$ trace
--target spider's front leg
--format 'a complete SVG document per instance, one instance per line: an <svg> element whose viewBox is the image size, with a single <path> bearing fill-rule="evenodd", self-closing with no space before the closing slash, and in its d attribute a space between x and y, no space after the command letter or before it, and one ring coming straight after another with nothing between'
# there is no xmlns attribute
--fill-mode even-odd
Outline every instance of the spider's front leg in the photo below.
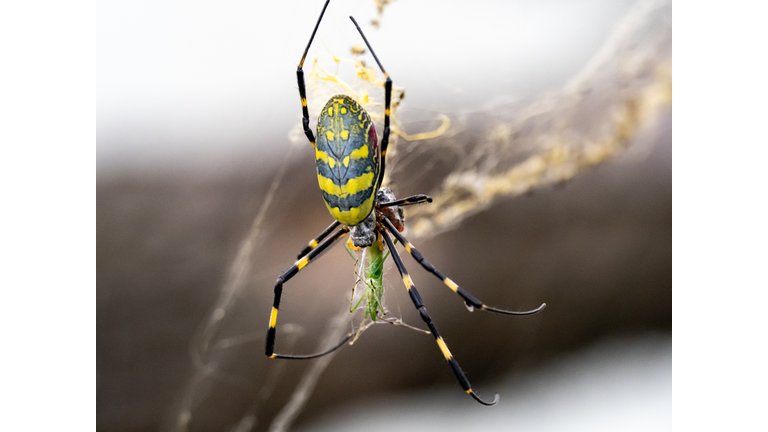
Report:
<svg viewBox="0 0 768 432"><path fill-rule="evenodd" d="M325 250L331 247L338 240L348 233L348 229L344 227L301 258L281 275L277 279L274 291L273 307L271 312L265 347L265 352L268 357L272 358L295 359L309 359L319 357L331 353L345 344L353 335L349 334L338 344L332 348L323 352L307 355L287 355L275 353L274 349L276 334L276 325L283 284L289 280L308 264Z"/></svg>
<svg viewBox="0 0 768 432"><path fill-rule="evenodd" d="M462 388L478 402L487 406L492 406L496 404L499 398L497 394L492 402L485 401L475 394L462 370L450 352L445 342L438 332L422 301L422 300L408 273L387 232L382 229L380 233L386 242L390 252L400 273L409 295L414 305L418 311L422 319L428 326L446 360L447 360Z"/></svg>
<svg viewBox="0 0 768 432"><path fill-rule="evenodd" d="M340 224L340 222L335 220L332 224L311 241L308 244L298 255L297 259L301 259L311 251L317 247L321 241L337 228Z"/></svg>

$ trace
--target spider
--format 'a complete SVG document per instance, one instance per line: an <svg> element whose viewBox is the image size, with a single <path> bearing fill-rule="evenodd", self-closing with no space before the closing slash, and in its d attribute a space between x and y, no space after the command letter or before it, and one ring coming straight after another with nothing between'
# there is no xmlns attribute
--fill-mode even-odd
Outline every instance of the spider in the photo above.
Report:
<svg viewBox="0 0 768 432"><path fill-rule="evenodd" d="M294 359L310 359L328 354L344 345L353 335L349 334L337 345L326 351L308 355L290 355L275 353L276 323L283 285L308 264L346 235L350 235L349 242L353 248L374 247L382 248L385 243L393 259L412 302L432 334L463 390L481 404L491 406L498 402L498 393L490 403L482 399L472 390L469 382L437 330L393 243L390 233L424 269L438 278L462 298L470 310L477 309L508 315L529 315L541 311L546 304L529 311L517 312L498 309L487 306L440 272L400 233L404 228L402 207L432 201L429 196L421 194L397 200L388 188L381 186L385 171L386 155L390 133L390 110L392 82L355 19L350 17L386 79L385 84L385 113L382 140L379 148L375 127L370 117L360 104L345 94L333 96L324 107L317 122L317 141L309 126L310 120L307 105L304 77L302 68L308 52L330 0L327 0L322 10L297 69L297 78L302 107L304 133L315 150L318 181L326 206L335 220L300 252L297 261L277 279L274 290L274 299L266 339L266 355L271 358Z"/></svg>

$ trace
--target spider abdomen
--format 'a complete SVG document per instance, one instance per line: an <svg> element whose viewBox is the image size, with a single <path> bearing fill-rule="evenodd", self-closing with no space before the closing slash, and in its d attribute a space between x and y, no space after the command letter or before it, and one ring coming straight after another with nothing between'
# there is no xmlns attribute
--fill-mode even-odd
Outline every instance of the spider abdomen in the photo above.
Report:
<svg viewBox="0 0 768 432"><path fill-rule="evenodd" d="M376 191L380 165L380 155L375 128L369 114L355 101L347 95L336 95L329 100L320 114L317 125L316 162L318 181L326 206L333 217L344 225L353 226L365 220L372 210L375 203Z"/></svg>

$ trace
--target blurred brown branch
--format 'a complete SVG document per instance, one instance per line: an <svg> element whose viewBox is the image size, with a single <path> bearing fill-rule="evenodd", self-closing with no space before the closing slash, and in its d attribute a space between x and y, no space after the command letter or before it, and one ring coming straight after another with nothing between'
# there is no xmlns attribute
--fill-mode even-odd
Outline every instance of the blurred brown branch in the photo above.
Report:
<svg viewBox="0 0 768 432"><path fill-rule="evenodd" d="M671 2L664 0L638 2L615 28L601 49L578 75L559 92L528 104L509 104L495 107L484 114L494 117L494 125L488 134L485 129L477 140L463 138L451 142L451 147L464 154L461 165L444 178L439 189L430 193L434 198L434 204L415 207L409 214L409 231L413 237L432 235L456 227L464 218L482 211L502 198L526 193L534 189L567 181L590 167L610 159L625 150L639 130L671 106L672 67L671 46ZM451 119L461 125L460 119Z"/></svg>

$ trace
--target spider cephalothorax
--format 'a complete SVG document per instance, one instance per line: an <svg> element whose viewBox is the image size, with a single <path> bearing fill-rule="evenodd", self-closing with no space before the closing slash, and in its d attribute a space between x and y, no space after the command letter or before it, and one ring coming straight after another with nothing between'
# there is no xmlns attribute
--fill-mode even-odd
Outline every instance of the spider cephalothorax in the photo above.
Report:
<svg viewBox="0 0 768 432"><path fill-rule="evenodd" d="M350 227L350 246L354 249L359 249L371 246L377 239L377 226L380 230L382 226L381 218L387 218L396 228L401 233L404 229L404 218L403 209L396 205L392 205L384 207L380 207L381 204L396 202L396 198L389 188L385 187L381 187L377 193L375 210L370 213L367 218L358 224Z"/></svg>

